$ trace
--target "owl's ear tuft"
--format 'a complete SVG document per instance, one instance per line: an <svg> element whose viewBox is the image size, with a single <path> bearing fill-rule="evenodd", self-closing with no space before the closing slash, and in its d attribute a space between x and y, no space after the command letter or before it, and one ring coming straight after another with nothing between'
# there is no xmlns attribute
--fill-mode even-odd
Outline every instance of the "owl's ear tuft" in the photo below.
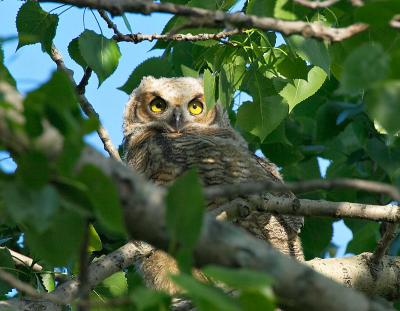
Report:
<svg viewBox="0 0 400 311"><path fill-rule="evenodd" d="M222 128L227 128L231 127L229 117L227 112L219 102L218 101L214 107L215 112L215 116L213 122L214 125L217 125Z"/></svg>

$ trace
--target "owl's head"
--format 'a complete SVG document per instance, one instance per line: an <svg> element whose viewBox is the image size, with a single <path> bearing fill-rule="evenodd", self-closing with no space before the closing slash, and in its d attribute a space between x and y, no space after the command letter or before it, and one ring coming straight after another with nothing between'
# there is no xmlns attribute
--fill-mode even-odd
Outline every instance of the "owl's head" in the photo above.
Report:
<svg viewBox="0 0 400 311"><path fill-rule="evenodd" d="M207 109L204 98L204 92L202 80L188 77L170 78L161 78L157 79L151 76L143 78L140 84L132 93L130 99L125 108L124 121L124 135L128 136L137 126L155 129L166 132L177 133L192 129L208 127L226 127L229 123L228 119L224 113L222 107L218 104L210 110Z"/></svg>

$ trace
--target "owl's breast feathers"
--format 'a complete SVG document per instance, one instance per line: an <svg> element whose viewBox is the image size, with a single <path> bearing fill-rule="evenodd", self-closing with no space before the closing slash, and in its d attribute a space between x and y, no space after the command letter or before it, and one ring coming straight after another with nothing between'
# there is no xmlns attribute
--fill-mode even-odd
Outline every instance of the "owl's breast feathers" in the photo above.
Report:
<svg viewBox="0 0 400 311"><path fill-rule="evenodd" d="M174 180L185 171L195 166L204 185L212 185L242 182L252 180L261 180L274 178L270 173L267 177L264 170L253 156L249 152L245 143L232 129L218 129L192 132L188 131L182 133L152 132L135 139L126 155L128 163L157 184L166 184Z"/></svg>

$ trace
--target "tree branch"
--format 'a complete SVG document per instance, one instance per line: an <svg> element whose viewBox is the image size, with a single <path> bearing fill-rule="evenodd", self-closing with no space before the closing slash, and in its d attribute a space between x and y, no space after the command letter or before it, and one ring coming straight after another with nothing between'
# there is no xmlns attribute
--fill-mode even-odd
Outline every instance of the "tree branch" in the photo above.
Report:
<svg viewBox="0 0 400 311"><path fill-rule="evenodd" d="M7 308L11 308L19 310L38 310L39 305L41 311L62 311L62 305L72 304L78 298L80 285L77 279L70 280L60 285L52 292L48 294L44 294L38 293L35 289L13 277L9 279L8 274L6 281L11 285L27 294L34 299L13 299L2 302L0 300L0 310ZM129 242L115 251L92 262L88 268L87 279L87 284L89 288L93 288L102 281L116 272L120 271L132 265L140 257L145 256L153 249L145 243ZM78 305L86 306L91 305L84 301L77 301ZM4 274L0 269L0 278L4 279Z"/></svg>
<svg viewBox="0 0 400 311"><path fill-rule="evenodd" d="M351 179L341 178L343 179L325 180L310 180L292 183L281 184L270 181L262 181L231 184L213 186L207 187L204 191L205 197L210 200L220 197L229 197L227 198L237 197L241 195L247 195L265 192L292 192L299 193L317 190L319 189L328 190L336 188L346 188L360 190L368 192L384 194L396 201L400 201L400 192L396 187L383 183L357 179Z"/></svg>
<svg viewBox="0 0 400 311"><path fill-rule="evenodd" d="M84 72L84 74L80 82L78 83L77 88L78 94L82 95L83 94L84 94L86 90L85 89L88 84L88 82L90 78L92 73L92 69L89 67L87 67Z"/></svg>
<svg viewBox="0 0 400 311"><path fill-rule="evenodd" d="M351 287L356 288L370 296L380 296L385 297L390 300L395 300L399 298L399 285L398 281L400 276L400 270L398 269L400 262L399 257L395 257L385 256L381 258L381 264L379 268L379 276L377 277L371 274L370 265L373 255L370 253L363 253L357 256L338 258L334 258L322 259L318 258L305 262L316 271L339 283L343 284L346 287Z"/></svg>
<svg viewBox="0 0 400 311"><path fill-rule="evenodd" d="M114 34L113 39L118 42L132 42L136 44L143 41L151 41L155 40L170 41L196 41L215 40L219 40L224 39L230 36L241 33L242 31L238 29L233 30L229 31L223 31L214 34L210 33L205 33L194 35L190 33L184 34L143 34L139 33L133 34L122 34L119 30L116 24L112 21L104 10L98 10L99 14L105 21L108 27L113 30Z"/></svg>
<svg viewBox="0 0 400 311"><path fill-rule="evenodd" d="M338 218L355 218L378 221L395 222L400 222L400 207L395 205L373 205L356 203L342 202L335 202L320 200L312 200L271 196L263 202L263 205L258 208L270 213L274 213L301 216L322 216ZM210 212L220 220L240 218L240 207L228 203L226 206L222 206Z"/></svg>
<svg viewBox="0 0 400 311"><path fill-rule="evenodd" d="M247 28L257 28L265 30L273 30L287 35L298 34L308 37L312 37L332 41L341 41L363 31L368 28L368 25L359 23L343 28L332 28L324 26L322 23L311 23L300 21L288 21L266 17L260 17L252 15L247 15L239 13L228 13L220 11L215 11L169 3L156 3L151 1L141 0L132 1L128 0L111 1L105 0L41 0L38 2L55 2L69 4L79 7L89 7L95 9L102 9L108 11L114 15L119 15L125 12L148 14L155 12L166 13L171 13L180 16L190 17L195 18L199 25L211 27L219 27L236 28L240 29Z"/></svg>
<svg viewBox="0 0 400 311"><path fill-rule="evenodd" d="M245 267L271 274L275 281L275 292L281 302L298 310L354 310L354 305L358 306L358 310L386 310L386 308L368 299L361 294L351 289L346 289L338 284L316 273L302 264L280 253L264 242L253 237L241 229L236 227L229 223L216 221L212 216L208 215L204 217L203 226L194 254L196 265L200 267L211 263L234 267ZM133 238L147 241L159 248L166 250L169 244L165 221L164 190L143 181L142 178L117 163L105 159L92 150L87 150L81 158L80 167L88 163L98 167L115 182L125 214L125 218L127 228ZM291 304L296 300L296 306Z"/></svg>
<svg viewBox="0 0 400 311"><path fill-rule="evenodd" d="M86 219L84 223L83 236L83 240L81 246L79 259L79 273L78 277L79 283L79 299L84 302L89 302L89 296L91 287L88 281L88 263L89 259L88 256L89 234L89 223ZM90 311L89 307L86 305L79 305L77 311Z"/></svg>
<svg viewBox="0 0 400 311"><path fill-rule="evenodd" d="M379 266L381 263L382 259L386 253L392 242L396 237L397 233L398 224L388 223L390 224L387 224L385 232L384 232L382 237L378 242L377 246L371 258L371 265L372 263L371 272L372 274L376 274L374 273L379 270Z"/></svg>
<svg viewBox="0 0 400 311"><path fill-rule="evenodd" d="M76 88L80 105L82 109L88 117L94 117L98 122L99 126L97 132L102 142L103 142L104 148L109 154L112 158L118 161L122 161L117 150L114 146L106 129L102 125L98 114L82 92L84 92L85 82L87 85L86 79L89 79L90 75L90 71L85 71L85 74L80 84L77 86L74 80L72 75L72 71L66 67L62 57L60 53L53 44L51 51L50 56L56 64L58 69L64 71L68 76L73 86Z"/></svg>
<svg viewBox="0 0 400 311"><path fill-rule="evenodd" d="M21 265L28 267L31 267L32 270L38 272L42 271L43 269L44 268L40 265L36 263L34 263L33 259L29 257L12 250L6 247L5 247L10 253L11 256L16 266ZM1 250L3 248L1 247L0 247Z"/></svg>

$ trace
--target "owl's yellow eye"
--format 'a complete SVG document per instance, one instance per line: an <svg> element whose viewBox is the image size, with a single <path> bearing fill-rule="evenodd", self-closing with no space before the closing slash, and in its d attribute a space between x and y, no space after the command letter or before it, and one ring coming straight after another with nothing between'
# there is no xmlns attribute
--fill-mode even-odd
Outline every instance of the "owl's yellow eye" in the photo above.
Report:
<svg viewBox="0 0 400 311"><path fill-rule="evenodd" d="M159 98L155 98L155 99L151 101L150 106L150 110L155 113L161 113L166 109L167 105L165 101L163 99Z"/></svg>
<svg viewBox="0 0 400 311"><path fill-rule="evenodd" d="M188 108L189 112L193 115L199 115L203 110L203 103L198 100L194 100L189 103Z"/></svg>

